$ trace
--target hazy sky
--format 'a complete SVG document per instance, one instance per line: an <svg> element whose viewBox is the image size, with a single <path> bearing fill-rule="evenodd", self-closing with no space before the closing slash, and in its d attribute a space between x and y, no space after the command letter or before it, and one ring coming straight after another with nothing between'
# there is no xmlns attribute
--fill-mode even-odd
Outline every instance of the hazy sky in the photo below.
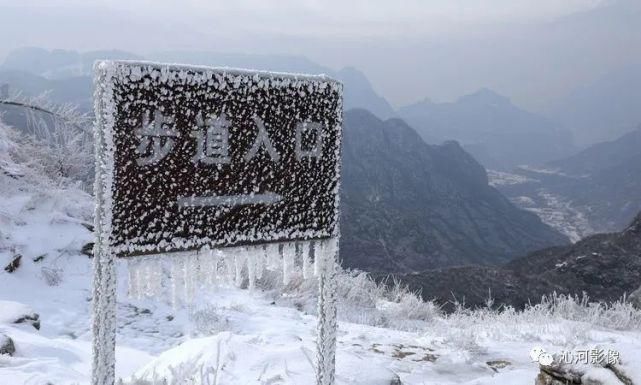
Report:
<svg viewBox="0 0 641 385"><path fill-rule="evenodd" d="M16 47L29 46L85 50L118 48L142 54L162 50L208 50L220 52L303 55L316 62L337 69L346 66L355 66L364 72L372 82L376 90L397 106L428 97L437 100L449 100L482 87L495 89L527 107L537 109L574 88L628 64L641 62L641 0L422 0L395 1L381 0L270 1L258 0L224 1L188 0L184 1L150 0L81 1L75 0L0 0L0 31L5 38L0 46L0 58Z"/></svg>

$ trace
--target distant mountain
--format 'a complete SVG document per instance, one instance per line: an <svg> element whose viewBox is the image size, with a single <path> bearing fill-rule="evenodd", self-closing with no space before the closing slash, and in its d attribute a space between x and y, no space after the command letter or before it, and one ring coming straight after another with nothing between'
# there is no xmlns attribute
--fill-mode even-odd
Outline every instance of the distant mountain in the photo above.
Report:
<svg viewBox="0 0 641 385"><path fill-rule="evenodd" d="M420 137L417 132L400 119L381 120L365 110L350 110L345 113L341 203L342 207L342 234L341 247L344 266L372 271L409 272L439 267L473 263L484 264L500 263L527 252L552 245L566 243L567 239L541 222L534 214L518 209L497 191L489 186L485 170L455 142L447 142L439 146L428 145Z"/></svg>
<svg viewBox="0 0 641 385"><path fill-rule="evenodd" d="M344 104L346 108L362 108L375 113L375 115L382 119L393 117L395 112L387 100L376 93L373 89L369 81L363 73L352 67L346 67L333 74L338 80L342 81L345 86L344 91Z"/></svg>
<svg viewBox="0 0 641 385"><path fill-rule="evenodd" d="M522 207L531 209L552 220L561 219L556 227L562 230L564 226L575 232L578 238L595 233L621 231L641 209L641 127L613 141L596 144L577 154L568 158L548 163L541 169L519 168L512 173L519 177L510 179L493 177L492 184Z"/></svg>
<svg viewBox="0 0 641 385"><path fill-rule="evenodd" d="M81 53L76 51L56 49L52 50L34 47L26 47L11 51L6 57L4 62L0 67L0 71L15 71L26 72L51 79L60 79L87 76L91 74L92 68L95 60L107 58L114 59L128 59L133 60L142 58L139 56L128 52L116 50L98 51L92 51Z"/></svg>
<svg viewBox="0 0 641 385"><path fill-rule="evenodd" d="M471 266L433 270L410 274L398 274L394 276L415 290L421 290L423 297L427 299L433 298L451 308L451 302L455 299L469 306L483 306L490 293L495 300L495 305L507 304L519 308L530 302L535 303L540 301L542 295L548 295L555 291L559 294L581 295L585 292L593 301L613 301L638 289L641 284L641 213L621 233L615 233L594 235L572 245L549 248L534 252L524 257L518 258L501 267ZM375 279L385 279L385 275L375 273Z"/></svg>
<svg viewBox="0 0 641 385"><path fill-rule="evenodd" d="M509 99L487 89L481 89L475 93L464 96L451 103L435 103L428 100L401 108L398 114L417 130L426 141L433 143L449 140L456 140L487 168L507 170L521 164L538 164L565 156L573 151L571 135L546 118L523 110L512 104Z"/></svg>
<svg viewBox="0 0 641 385"><path fill-rule="evenodd" d="M317 64L304 57L280 55L264 55L228 54L203 51L172 51L152 53L143 58L135 54L118 50L104 51L92 51L83 53L63 50L47 50L40 48L23 48L11 52L0 67L0 84L9 83L13 89L21 89L28 94L37 94L49 89L53 90L51 97L58 102L69 102L79 104L88 109L91 105L91 86L91 72L94 61L100 59L116 59L151 60L178 63L247 68L285 72L304 73L324 73L344 82L344 108L366 108L382 118L392 117L394 111L388 102L374 91L368 79L359 71L353 68L345 68L339 71L335 71ZM57 80L53 84L48 80Z"/></svg>
<svg viewBox="0 0 641 385"><path fill-rule="evenodd" d="M342 81L344 85L344 105L346 109L361 108L371 111L377 116L383 119L388 118L394 115L394 110L388 102L374 91L372 85L363 73L352 67L347 67L337 71L317 64L304 57L297 56L271 55L225 54L212 52L186 51L171 51L154 53L148 56L153 60L168 62L182 62L214 66L226 66L273 71L281 71L297 73L323 73Z"/></svg>
<svg viewBox="0 0 641 385"><path fill-rule="evenodd" d="M60 79L52 79L48 78L28 72L15 70L0 70L0 84L9 84L9 93L18 92L27 96L37 96L48 92L48 97L54 102L62 104L70 103L77 106L83 111L87 111L93 107L93 103L91 99L91 94L93 85L91 78L84 76L71 77Z"/></svg>
<svg viewBox="0 0 641 385"><path fill-rule="evenodd" d="M608 140L612 140L625 133L628 129L641 123L641 63L627 66L619 70L608 74L588 85L575 90L565 97L558 101L549 109L548 114L573 132L579 144L586 145Z"/></svg>

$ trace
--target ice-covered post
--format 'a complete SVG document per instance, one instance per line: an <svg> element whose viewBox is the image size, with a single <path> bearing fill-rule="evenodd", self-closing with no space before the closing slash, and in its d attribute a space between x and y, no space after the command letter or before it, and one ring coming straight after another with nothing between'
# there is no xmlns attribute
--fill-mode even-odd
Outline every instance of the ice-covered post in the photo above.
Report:
<svg viewBox="0 0 641 385"><path fill-rule="evenodd" d="M116 274L114 257L109 252L102 251L97 242L94 247L94 276L93 299L93 313L92 328L93 338L92 385L113 385L115 381L115 354L116 332Z"/></svg>
<svg viewBox="0 0 641 385"><path fill-rule="evenodd" d="M322 241L325 245L321 249L323 253L316 253L315 257L318 261L319 298L318 303L317 348L316 385L334 385L335 381L335 359L337 332L336 283L338 248L338 238L332 238Z"/></svg>
<svg viewBox="0 0 641 385"><path fill-rule="evenodd" d="M109 151L113 146L111 139L105 132L114 121L106 119L110 114L103 114L112 95L107 78L112 75L108 68L97 67L94 99L96 114L95 140L96 146L96 172L94 189L96 201L96 206L94 222L95 240L93 253L94 257L93 308L92 328L93 342L92 351L93 355L92 366L92 385L113 385L115 381L116 308L116 282L115 257L109 245L108 236L111 224L111 198L110 191L112 180L111 166L113 162Z"/></svg>

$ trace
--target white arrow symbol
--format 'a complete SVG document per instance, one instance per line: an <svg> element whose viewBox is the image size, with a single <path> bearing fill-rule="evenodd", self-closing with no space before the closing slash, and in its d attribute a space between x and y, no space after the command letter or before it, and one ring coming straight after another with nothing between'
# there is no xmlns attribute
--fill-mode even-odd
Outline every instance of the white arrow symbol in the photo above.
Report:
<svg viewBox="0 0 641 385"><path fill-rule="evenodd" d="M232 195L218 196L201 196L179 197L177 201L179 207L196 207L219 206L238 206L256 204L263 204L268 205L276 203L282 200L282 196L278 194L268 192L263 194Z"/></svg>

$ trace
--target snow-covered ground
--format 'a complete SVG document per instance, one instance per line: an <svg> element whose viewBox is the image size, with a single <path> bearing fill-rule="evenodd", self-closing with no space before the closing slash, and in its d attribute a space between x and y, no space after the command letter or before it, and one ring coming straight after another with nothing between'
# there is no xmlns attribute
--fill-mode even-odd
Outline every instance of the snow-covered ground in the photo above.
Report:
<svg viewBox="0 0 641 385"><path fill-rule="evenodd" d="M117 368L117 376L133 381L130 376L141 379L195 380L210 384L312 384L316 318L304 310L291 306L286 295L221 286L199 295L193 304L175 310L163 300L128 300L125 291L125 268L121 266ZM565 320L556 316L544 317L494 316L489 312L484 316L464 314L436 317L412 332L345 322L340 323L337 362L338 384L388 384L397 376L405 384L531 384L538 373L538 365L530 361L529 352L536 345L553 352L570 349L582 350L597 345L619 351L624 362L636 362L641 354L641 331L615 331L585 322ZM60 258L57 263L63 268L62 282L52 287L38 274L38 266L29 260L13 274L1 273L0 299L13 302L1 302L0 315L17 311L16 307L27 306L40 315L42 327L39 331L28 324L2 324L0 331L14 340L17 349L14 357L2 356L0 360L0 384L88 384L91 358L90 337L90 295L91 267L88 257L77 255Z"/></svg>
<svg viewBox="0 0 641 385"><path fill-rule="evenodd" d="M222 286L201 294L193 304L176 310L161 300L128 300L125 291L125 268L121 267L117 364L117 376L126 378L132 375L139 379L192 379L210 384L312 384L316 318L304 311L288 305L286 296ZM538 373L538 365L530 361L529 352L535 345L552 352L567 349L586 349L595 345L620 351L623 362L634 362L641 354L641 331L616 331L582 322L540 317L528 322L521 317L484 317L462 314L447 317L438 316L415 331L404 331L345 322L340 323L337 363L338 384L389 384L396 375L405 384L531 384ZM57 260L64 270L62 281L56 286L50 286L37 273L38 267L29 260L13 274L1 273L0 299L17 303L1 302L0 314L15 312L14 307L27 306L40 315L42 327L39 331L28 324L2 324L0 330L15 341L16 356L0 358L0 384L88 384L91 358L89 321L91 269L88 257L76 255Z"/></svg>
<svg viewBox="0 0 641 385"><path fill-rule="evenodd" d="M632 371L641 356L641 314L622 304L608 310L586 306L566 298L522 312L486 310L470 311L462 310L444 316L433 304L420 301L417 296L398 288L386 289L373 283L363 275L341 272L339 279L339 328L337 362L337 384L387 385L398 379L403 384L532 384L540 368L530 358L530 350L537 345L549 352L587 349L595 345L620 351L622 363ZM300 272L294 272L291 283L283 287L278 271L267 272L252 293L226 280L198 291L187 304L172 305L168 297L128 299L127 265L122 262L118 267L119 292L118 319L117 376L127 383L162 380L178 384L313 384L316 321L314 279L302 280ZM57 183L31 171L31 166L17 162L8 151L0 152L0 268L7 265L21 254L20 264L12 273L0 269L0 336L12 338L16 349L13 355L0 355L0 385L89 384L91 353L90 313L91 309L91 259L79 252L92 237L85 224L91 222L92 198L71 183ZM40 330L28 322L13 323L22 313L39 314ZM0 151L14 146L0 129Z"/></svg>

